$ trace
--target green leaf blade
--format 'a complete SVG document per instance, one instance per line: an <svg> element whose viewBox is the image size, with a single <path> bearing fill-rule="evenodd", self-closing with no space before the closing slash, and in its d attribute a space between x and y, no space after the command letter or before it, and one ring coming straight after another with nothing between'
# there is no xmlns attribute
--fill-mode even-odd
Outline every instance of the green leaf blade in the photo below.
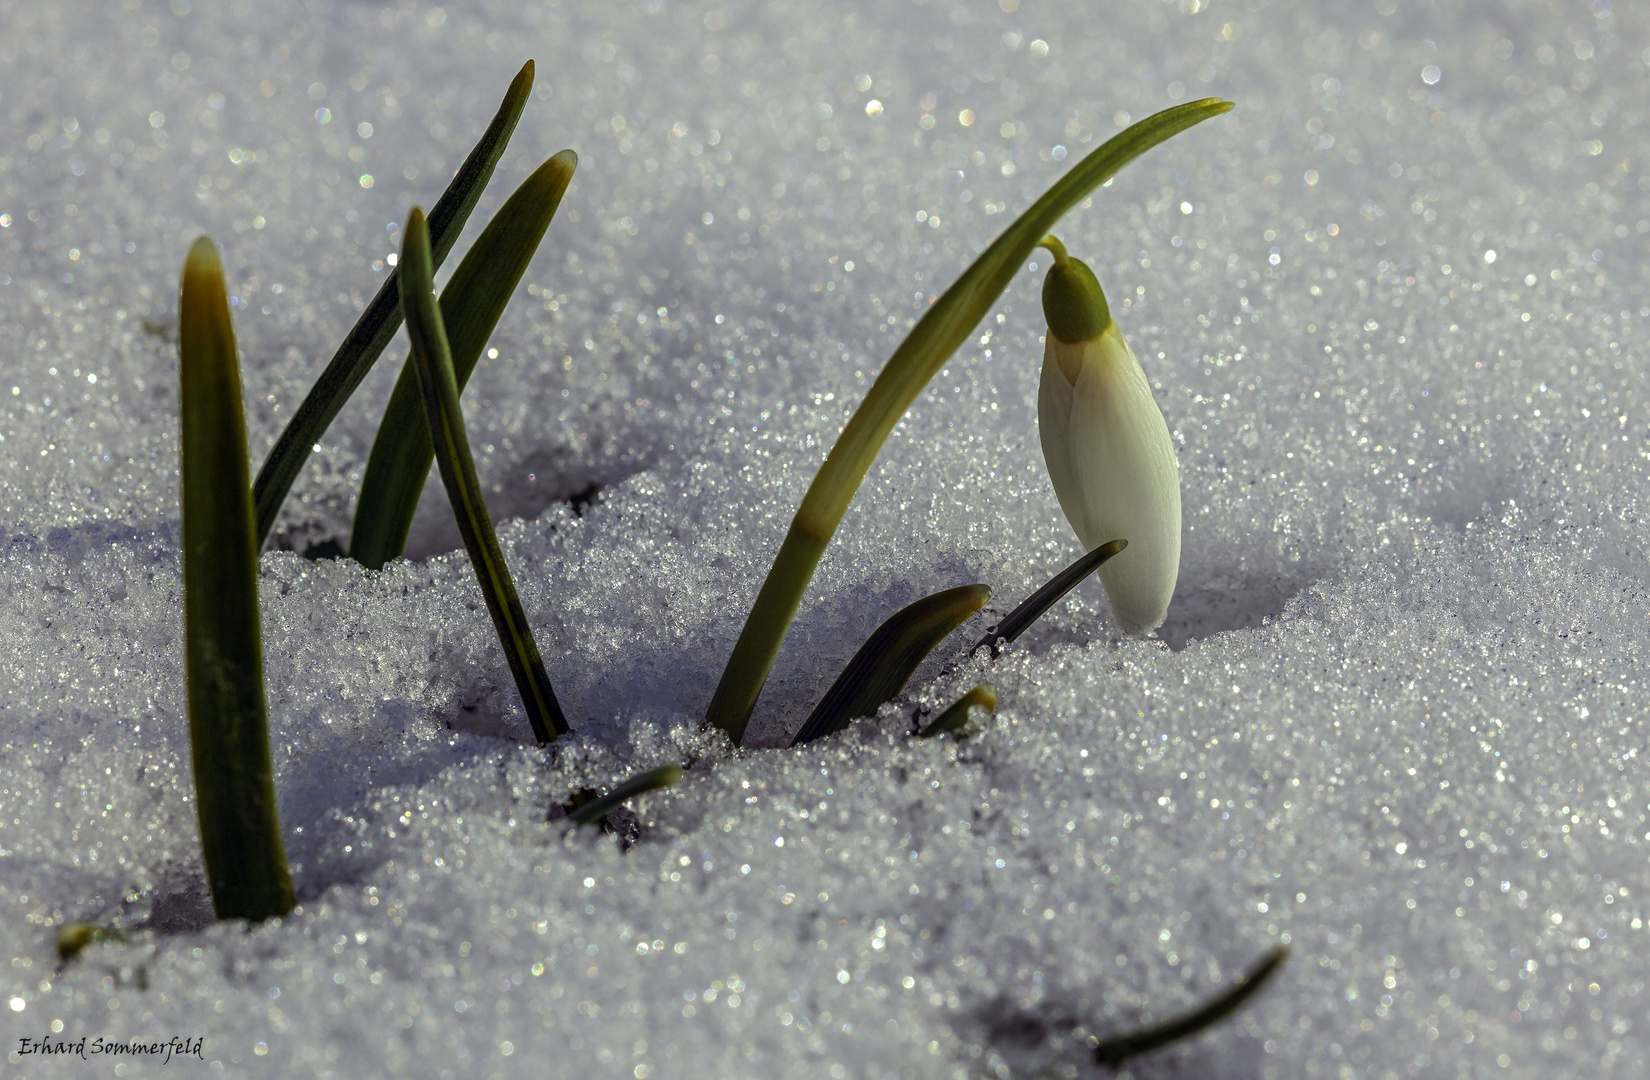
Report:
<svg viewBox="0 0 1650 1080"><path fill-rule="evenodd" d="M1229 1016L1263 988L1287 961L1290 951L1287 946L1279 945L1273 949L1231 988L1192 1012L1146 1029L1102 1041L1094 1050L1096 1064L1115 1067L1130 1058L1153 1051L1198 1034Z"/></svg>
<svg viewBox="0 0 1650 1080"><path fill-rule="evenodd" d="M1159 112L1126 129L1083 159L1015 221L930 308L892 356L838 438L804 498L733 651L706 714L706 724L725 730L736 745L740 742L767 676L818 562L883 443L911 403L983 317L1034 248L1063 215L1128 162L1176 134L1233 108L1230 102L1206 99Z"/></svg>
<svg viewBox="0 0 1650 1080"><path fill-rule="evenodd" d="M510 197L491 220L443 289L440 306L451 352L457 389L461 395L482 351L547 230L575 171L578 156L566 149L547 160ZM401 555L434 456L414 361L409 355L387 405L370 454L355 515L349 554L371 570Z"/></svg>
<svg viewBox="0 0 1650 1080"><path fill-rule="evenodd" d="M460 531L537 742L544 745L570 730L553 690L492 527L467 440L446 334L433 289L433 268L428 227L422 212L414 207L407 224L400 263L402 300L434 454Z"/></svg>
<svg viewBox="0 0 1650 1080"><path fill-rule="evenodd" d="M936 645L982 607L991 594L985 585L967 585L932 594L906 606L874 630L816 706L790 745L800 746L845 728L852 719L871 714L901 691L912 674Z"/></svg>
<svg viewBox="0 0 1650 1080"><path fill-rule="evenodd" d="M402 324L399 266L389 274L276 441L259 471L253 487L256 539L262 546L294 481L314 447ZM439 267L457 239L503 153L531 93L535 67L530 59L515 77L495 117L436 204L429 217L434 265Z"/></svg>
<svg viewBox="0 0 1650 1080"><path fill-rule="evenodd" d="M202 236L191 248L183 269L179 318L181 483L185 659L192 767L204 865L216 916L257 921L289 912L295 903L278 820L268 735L262 659L257 565L245 427L236 349L221 262L212 241Z"/></svg>
<svg viewBox="0 0 1650 1080"><path fill-rule="evenodd" d="M976 706L984 708L989 712L995 712L997 705L997 695L995 685L988 683L982 683L974 687L949 706L927 726L917 732L917 738L930 738L947 732L960 733L968 722L971 709Z"/></svg>
<svg viewBox="0 0 1650 1080"><path fill-rule="evenodd" d="M625 781L608 794L583 805L569 813L568 819L578 825L592 825L600 823L607 815L630 799L642 794L670 787L679 782L684 772L680 765L668 764L637 775Z"/></svg>
<svg viewBox="0 0 1650 1080"><path fill-rule="evenodd" d="M1100 566L1127 547L1127 540L1119 539L1107 542L1078 558L1030 596L970 648L970 653L988 645L995 656L1001 645L1011 643L1086 577L1098 570Z"/></svg>

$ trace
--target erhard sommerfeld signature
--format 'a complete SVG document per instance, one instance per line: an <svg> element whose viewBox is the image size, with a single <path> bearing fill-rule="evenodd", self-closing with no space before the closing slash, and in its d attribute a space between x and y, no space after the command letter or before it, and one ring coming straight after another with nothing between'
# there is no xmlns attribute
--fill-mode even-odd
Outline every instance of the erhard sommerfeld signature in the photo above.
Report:
<svg viewBox="0 0 1650 1080"><path fill-rule="evenodd" d="M160 1058L167 1064L175 1056L193 1056L199 1059L203 1057L203 1037L188 1038L174 1037L163 1040L147 1040L136 1038L119 1040L102 1037L83 1037L76 1039L46 1037L35 1039L22 1037L17 1051L18 1055L41 1055L51 1057L78 1057L85 1060L93 1056Z"/></svg>

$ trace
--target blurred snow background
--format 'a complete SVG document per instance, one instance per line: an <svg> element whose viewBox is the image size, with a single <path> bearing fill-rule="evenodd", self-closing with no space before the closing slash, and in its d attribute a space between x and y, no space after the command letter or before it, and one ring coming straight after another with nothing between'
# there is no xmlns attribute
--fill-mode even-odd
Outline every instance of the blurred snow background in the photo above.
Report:
<svg viewBox="0 0 1650 1080"><path fill-rule="evenodd" d="M1650 200L1643 131L1650 21L1630 4L1580 3L940 0L923 3L269 3L0 4L0 948L0 1043L21 1075L159 1074L161 1065L50 1063L16 1054L19 1037L205 1037L204 1061L168 1068L304 1076L1091 1077L1087 1041L1187 1008L1281 940L1295 956L1274 986L1215 1034L1127 1069L1135 1077L1644 1076L1650 871L1643 713L1650 639L1644 498L1650 427L1642 382ZM1121 638L1092 582L996 663L920 671L901 710L805 751L725 752L696 725L783 529L824 451L916 314L1054 177L1133 118L1208 94L1239 107L1138 161L1060 229L1099 273L1179 443L1187 527L1180 586L1160 641ZM571 145L581 170L464 400L500 534L576 737L553 756L523 745L526 724L438 486L427 489L409 555L382 573L300 555L343 541L372 432L406 348L399 338L312 457L263 562L268 681L281 810L303 910L258 930L207 925L193 822L181 669L176 470L175 281L189 240L210 232L230 267L255 463L378 284L410 204L432 202L530 56L538 89L468 235L539 160ZM1045 476L1034 430L1041 275L1029 267L898 428L821 568L757 713L755 742L781 745L871 628L906 601L969 580L992 584L999 615L1078 552ZM683 787L641 803L647 836L632 850L544 823L553 801L667 759L694 763ZM939 705L984 676L1000 688L1000 715L971 742L902 740L914 704ZM54 927L77 919L150 929L58 971Z"/></svg>

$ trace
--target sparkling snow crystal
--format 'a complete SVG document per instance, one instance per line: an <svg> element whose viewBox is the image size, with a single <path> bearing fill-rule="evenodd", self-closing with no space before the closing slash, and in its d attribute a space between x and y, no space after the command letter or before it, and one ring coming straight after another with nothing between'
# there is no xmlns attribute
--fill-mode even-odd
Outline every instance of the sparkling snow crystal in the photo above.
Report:
<svg viewBox="0 0 1650 1080"><path fill-rule="evenodd" d="M1294 952L1278 980L1215 1032L1126 1066L1135 1078L1641 1077L1650 1072L1650 777L1643 755L1650 676L1650 412L1645 399L1650 240L1650 15L1626 2L1028 0L476 2L0 2L0 953L0 1047L20 1074L688 1078L1098 1077L1091 1042L1205 1001L1279 941ZM522 599L575 734L551 753L537 749L434 473L403 560L378 573L324 554L344 542L376 423L407 349L400 336L315 450L261 563L267 678L280 808L301 910L258 928L212 924L199 861L184 701L178 532L176 280L188 243L210 233L228 268L256 464L391 265L409 205L431 206L528 57L540 74L522 123L453 260L532 166L570 145L580 172L464 396L472 447ZM779 539L825 451L913 320L1040 191L1126 123L1204 95L1238 107L1149 153L1062 222L1060 237L1098 272L1177 443L1186 521L1178 592L1157 638L1125 637L1091 580L995 662L960 647L1077 554L1037 448L1041 251L896 429L819 570L739 753L698 723ZM779 749L869 631L921 594L979 580L997 592L882 715L802 750ZM637 800L637 844L547 820L570 795L669 761L690 766L680 787ZM21 1039L160 1040L202 1037L199 1061L21 1055ZM907 740L912 716L989 679L1000 709L972 739ZM80 920L126 933L58 966L57 927Z"/></svg>

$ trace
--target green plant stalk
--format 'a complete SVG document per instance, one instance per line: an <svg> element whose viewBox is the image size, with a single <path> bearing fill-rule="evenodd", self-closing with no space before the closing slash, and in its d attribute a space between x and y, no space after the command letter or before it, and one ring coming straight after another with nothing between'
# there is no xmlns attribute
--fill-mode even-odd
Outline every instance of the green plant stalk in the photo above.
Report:
<svg viewBox="0 0 1650 1080"><path fill-rule="evenodd" d="M577 166L577 155L566 149L550 158L514 192L484 229L442 291L440 308L449 341L457 389L461 395L486 343L545 234ZM415 364L410 356L405 361L377 431L365 473L355 515L349 555L372 570L401 555L434 456Z"/></svg>
<svg viewBox="0 0 1650 1080"><path fill-rule="evenodd" d="M195 801L206 874L217 918L257 921L288 913L295 905L278 819L267 728L261 644L256 541L248 482L249 462L235 343L221 261L211 240L202 236L191 248L183 269L179 311L181 480L185 661Z"/></svg>
<svg viewBox="0 0 1650 1080"><path fill-rule="evenodd" d="M535 736L541 746L569 731L493 530L468 443L441 312L433 292L433 268L428 227L421 209L411 210L403 240L401 285L412 355L416 361L428 430L432 435L434 452L455 517Z"/></svg>
<svg viewBox="0 0 1650 1080"><path fill-rule="evenodd" d="M1192 1012L1146 1029L1103 1041L1096 1046L1094 1056L1097 1064L1115 1067L1129 1058L1152 1051L1197 1034L1231 1015L1260 990L1281 968L1289 956L1289 947L1280 945L1274 948L1230 989Z"/></svg>
<svg viewBox="0 0 1650 1080"><path fill-rule="evenodd" d="M681 766L674 764L668 764L637 775L627 780L607 795L580 806L568 815L568 819L578 825L597 825L611 812L629 799L645 793L670 787L679 782L683 773Z"/></svg>
<svg viewBox="0 0 1650 1080"><path fill-rule="evenodd" d="M316 444L392 338L402 322L398 268L392 270L282 432L260 468L252 490L255 509L255 538L261 548L297 475ZM534 78L534 64L530 59L515 77L495 117L436 204L429 217L435 266L441 265L459 235L499 161L529 97Z"/></svg>
<svg viewBox="0 0 1650 1080"><path fill-rule="evenodd" d="M914 400L993 305L1026 258L1063 215L1128 162L1176 134L1232 108L1231 102L1206 99L1158 112L1113 137L1069 171L1008 228L931 307L892 356L838 438L798 510L736 644L706 714L706 723L724 730L739 745L759 695L820 558L886 438Z"/></svg>
<svg viewBox="0 0 1650 1080"><path fill-rule="evenodd" d="M901 609L876 628L844 668L793 738L792 746L802 745L845 728L853 718L874 714L880 706L897 695L926 656L957 627L979 610L990 597L990 588L977 584L948 589L925 597Z"/></svg>
<svg viewBox="0 0 1650 1080"><path fill-rule="evenodd" d="M916 733L918 738L928 738L947 732L960 732L967 722L972 707L979 706L995 713L997 702L996 687L989 683L982 683L974 687L949 706L930 724Z"/></svg>

